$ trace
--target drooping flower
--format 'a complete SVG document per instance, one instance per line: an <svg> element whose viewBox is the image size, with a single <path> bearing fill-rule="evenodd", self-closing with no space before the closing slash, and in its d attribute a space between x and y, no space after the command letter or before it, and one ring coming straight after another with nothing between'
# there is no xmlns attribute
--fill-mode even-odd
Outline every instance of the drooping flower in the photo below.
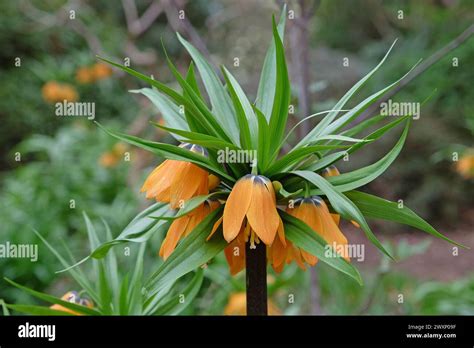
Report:
<svg viewBox="0 0 474 348"><path fill-rule="evenodd" d="M341 174L335 165L331 165L331 166L325 168L321 173L322 176L326 178L331 177L338 176ZM355 227L360 228L360 226L356 221L352 220L351 221L351 222ZM337 218L337 222L336 223L338 224L340 218L338 214L332 214L334 218Z"/></svg>
<svg viewBox="0 0 474 348"><path fill-rule="evenodd" d="M175 160L166 160L152 171L141 188L141 192L146 192L146 199L155 198L158 202L170 203L170 207L174 209L178 208L184 202L195 196L208 194L209 190L209 173L205 170L190 162ZM190 151L195 152L207 157L208 155L207 150L200 146L187 143L184 143L179 146Z"/></svg>
<svg viewBox="0 0 474 348"><path fill-rule="evenodd" d="M93 308L93 304L90 300L83 298L82 299L76 291L69 291L60 298L64 301L84 306L89 308ZM53 304L55 305L50 306L50 308L56 310L66 312L75 315L81 315L83 314L77 312L58 304Z"/></svg>
<svg viewBox="0 0 474 348"><path fill-rule="evenodd" d="M337 176L341 174L335 165L331 165L322 170L321 175L326 178L328 177Z"/></svg>
<svg viewBox="0 0 474 348"><path fill-rule="evenodd" d="M171 255L180 239L186 237L206 216L216 209L221 204L217 201L207 200L197 208L185 215L174 220L171 225L163 242L160 249L159 254L165 260Z"/></svg>
<svg viewBox="0 0 474 348"><path fill-rule="evenodd" d="M280 223L280 219L277 210L275 193L271 181L265 177L260 175L248 174L237 181L232 190L226 202L222 219L224 237L228 242L232 242L240 233L244 234L246 241L250 240L251 246L261 241L267 245L271 245L276 235Z"/></svg>
<svg viewBox="0 0 474 348"><path fill-rule="evenodd" d="M294 201L293 207L286 208L288 213L306 223L316 233L322 237L326 242L337 250L344 250L347 243L347 238L343 235L338 226L339 220L339 215L335 214L331 214L325 202L319 196L314 196L307 198L300 198ZM269 249L269 259L272 266L276 272L281 272L285 263L288 264L295 261L301 269L306 269L305 264L313 266L317 263L318 259L313 255L304 250L293 245L290 241L286 241L286 246L282 244L278 238ZM341 255L349 261L348 255Z"/></svg>

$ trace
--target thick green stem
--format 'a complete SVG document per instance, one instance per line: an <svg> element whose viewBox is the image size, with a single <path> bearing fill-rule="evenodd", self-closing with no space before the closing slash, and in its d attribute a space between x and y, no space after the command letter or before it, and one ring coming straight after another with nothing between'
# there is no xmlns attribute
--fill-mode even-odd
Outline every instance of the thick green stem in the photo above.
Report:
<svg viewBox="0 0 474 348"><path fill-rule="evenodd" d="M261 243L255 245L255 249L250 249L250 243L246 243L246 279L247 315L256 316L265 316L268 314L267 303L267 289L266 256L266 248L265 244L261 242Z"/></svg>

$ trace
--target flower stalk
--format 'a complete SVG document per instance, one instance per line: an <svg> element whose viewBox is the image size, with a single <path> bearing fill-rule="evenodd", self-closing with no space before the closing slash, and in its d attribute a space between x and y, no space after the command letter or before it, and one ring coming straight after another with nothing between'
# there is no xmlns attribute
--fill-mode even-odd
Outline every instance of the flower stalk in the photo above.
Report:
<svg viewBox="0 0 474 348"><path fill-rule="evenodd" d="M255 245L255 248L251 247L251 242L246 242L246 285L247 307L247 315L252 316L264 316L268 315L267 296L266 247L264 243L259 243Z"/></svg>

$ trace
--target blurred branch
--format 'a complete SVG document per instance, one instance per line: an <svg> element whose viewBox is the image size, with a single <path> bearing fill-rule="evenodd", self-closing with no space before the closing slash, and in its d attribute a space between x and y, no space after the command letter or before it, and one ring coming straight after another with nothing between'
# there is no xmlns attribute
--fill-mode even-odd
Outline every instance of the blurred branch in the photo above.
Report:
<svg viewBox="0 0 474 348"><path fill-rule="evenodd" d="M298 88L298 114L303 117L309 114L311 107L311 101L309 87L311 79L310 69L309 44L309 28L311 20L315 13L316 9L320 1L310 1L302 0L298 0L299 13L294 19L289 21L289 32L291 51L291 63L294 79ZM308 122L304 122L298 129L298 134L300 139L304 137L310 130Z"/></svg>
<svg viewBox="0 0 474 348"><path fill-rule="evenodd" d="M191 23L186 15L183 16L183 18L179 18L179 11L184 8L185 1L179 0L162 0L168 21L172 29L177 32L181 32L186 34L193 45L202 53L209 59L210 58L210 54L204 42Z"/></svg>
<svg viewBox="0 0 474 348"><path fill-rule="evenodd" d="M60 27L67 25L71 28L84 39L94 55L103 53L102 46L98 37L94 35L82 21L77 16L73 19L68 19L69 11L74 10L82 6L81 1L76 1L66 2L66 4L61 7L53 14L41 10L36 7L29 1L22 1L20 5L23 13L29 18L36 22L41 24L46 27L51 27L56 26Z"/></svg>
<svg viewBox="0 0 474 348"><path fill-rule="evenodd" d="M311 98L309 88L311 77L309 49L309 29L312 17L315 15L316 10L319 5L319 1L310 1L298 0L299 13L293 20L289 20L289 40L291 48L291 69L295 82L298 87L298 114L302 117L309 115L311 107ZM310 268L310 274L311 290L310 294L311 298L311 314L322 314L320 299L319 279L319 275L316 268ZM298 129L298 136L301 140L310 130L310 126L309 122L304 122Z"/></svg>
<svg viewBox="0 0 474 348"><path fill-rule="evenodd" d="M466 30L446 45L433 54L419 65L409 74L404 78L402 80L399 85L380 98L364 111L361 114L358 119L359 122L366 118L375 114L380 107L380 104L386 101L395 95L409 83L452 51L468 40L474 33L474 23L466 29Z"/></svg>
<svg viewBox="0 0 474 348"><path fill-rule="evenodd" d="M159 16L163 11L162 2L153 1L151 5L146 9L143 15L139 18L135 2L134 0L122 0L127 26L129 33L135 38L139 36L149 29L149 28Z"/></svg>

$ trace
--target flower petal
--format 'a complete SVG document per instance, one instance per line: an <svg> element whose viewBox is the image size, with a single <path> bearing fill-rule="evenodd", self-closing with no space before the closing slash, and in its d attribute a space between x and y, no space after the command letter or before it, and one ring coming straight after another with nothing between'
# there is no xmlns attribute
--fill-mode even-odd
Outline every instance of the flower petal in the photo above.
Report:
<svg viewBox="0 0 474 348"><path fill-rule="evenodd" d="M253 176L248 175L238 180L233 188L226 202L223 214L223 230L224 238L229 242L235 239L241 229L242 223L250 205L253 192Z"/></svg>

